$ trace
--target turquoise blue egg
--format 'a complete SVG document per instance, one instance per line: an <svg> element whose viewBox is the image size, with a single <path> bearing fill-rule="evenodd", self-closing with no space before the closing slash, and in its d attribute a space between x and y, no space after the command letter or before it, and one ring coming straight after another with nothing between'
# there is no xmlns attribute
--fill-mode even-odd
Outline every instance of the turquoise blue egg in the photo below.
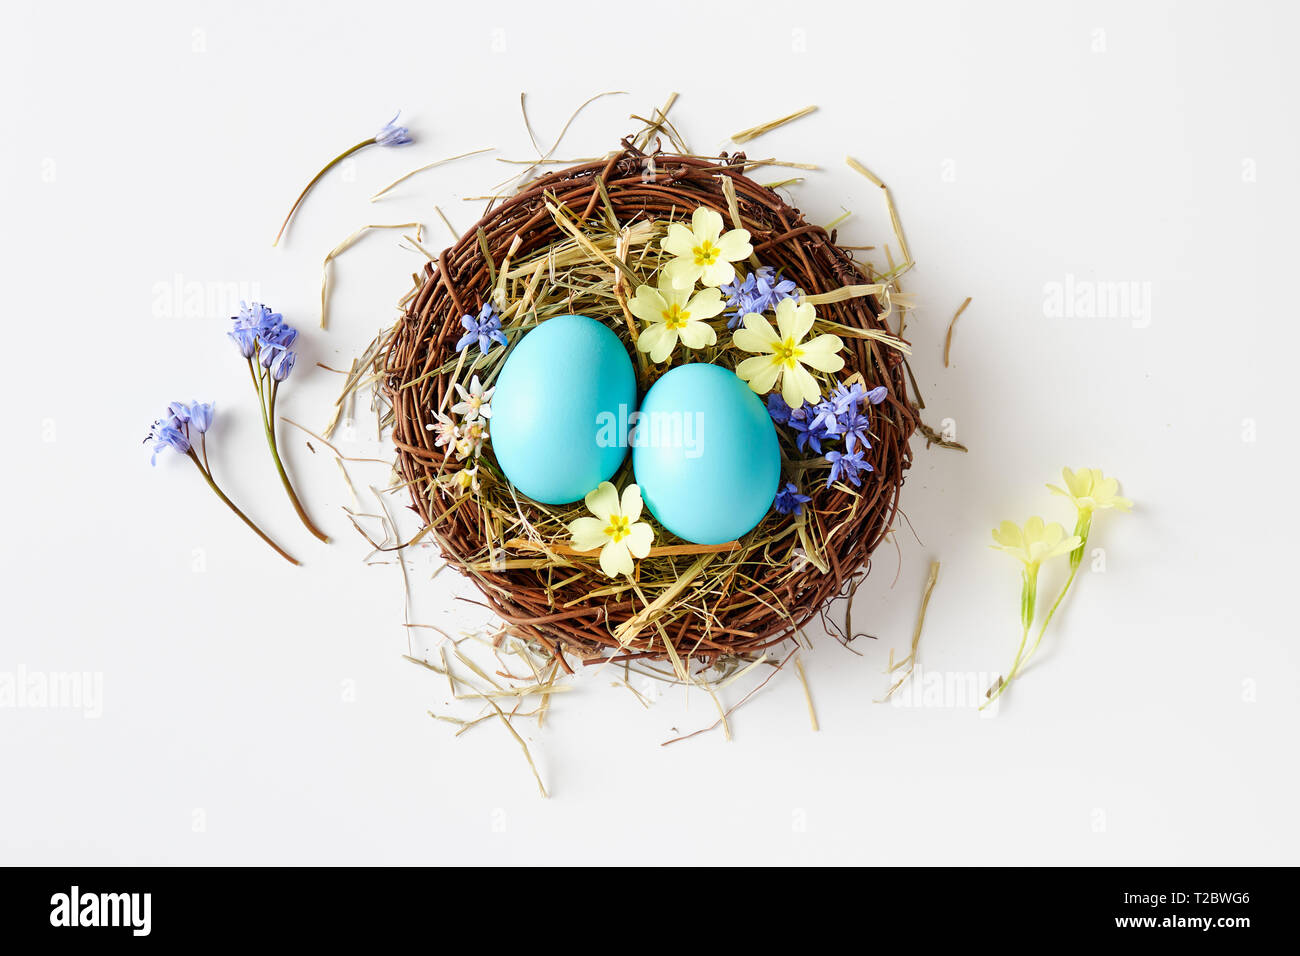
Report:
<svg viewBox="0 0 1300 956"><path fill-rule="evenodd" d="M655 520L678 537L697 544L721 544L753 530L772 506L780 476L780 457L776 430L762 401L734 372L716 365L698 363L675 367L659 379L646 394L636 419L633 441L633 470L644 500Z"/></svg>
<svg viewBox="0 0 1300 956"><path fill-rule="evenodd" d="M505 476L523 495L546 504L573 503L613 476L627 455L626 440L617 439L617 421L626 423L636 404L636 382L632 362L624 345L610 328L585 316L567 315L549 319L524 335L507 358L498 377L491 403L490 446Z"/></svg>

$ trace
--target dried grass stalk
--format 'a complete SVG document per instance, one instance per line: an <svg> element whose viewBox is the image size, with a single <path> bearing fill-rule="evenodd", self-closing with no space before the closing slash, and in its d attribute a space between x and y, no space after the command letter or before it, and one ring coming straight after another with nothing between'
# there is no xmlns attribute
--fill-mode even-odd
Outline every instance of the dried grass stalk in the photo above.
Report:
<svg viewBox="0 0 1300 956"><path fill-rule="evenodd" d="M817 110L817 106L811 105L802 109L773 121L741 131L731 136L731 140L738 145L743 145L764 134L812 113Z"/></svg>

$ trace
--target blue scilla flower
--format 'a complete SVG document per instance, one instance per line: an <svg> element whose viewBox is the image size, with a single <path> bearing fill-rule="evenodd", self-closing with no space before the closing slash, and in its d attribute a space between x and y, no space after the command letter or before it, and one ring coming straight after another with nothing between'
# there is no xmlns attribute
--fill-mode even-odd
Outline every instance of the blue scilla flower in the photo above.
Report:
<svg viewBox="0 0 1300 956"><path fill-rule="evenodd" d="M797 287L793 280L779 278L774 268L770 266L760 266L753 275L755 280L753 291L752 311L762 312L774 309L779 302L796 295Z"/></svg>
<svg viewBox="0 0 1300 956"><path fill-rule="evenodd" d="M870 416L862 411L859 407L853 406L848 409L837 418L837 425L839 433L844 439L846 450L852 452L860 445L865 449L869 449L871 445L868 439L870 423Z"/></svg>
<svg viewBox="0 0 1300 956"><path fill-rule="evenodd" d="M494 306L490 303L483 303L477 319L467 314L462 317L461 322L466 332L456 343L456 351L461 352L476 342L482 355L487 355L493 344L498 343L504 347L507 343L507 338L501 327L501 320Z"/></svg>
<svg viewBox="0 0 1300 956"><path fill-rule="evenodd" d="M264 532L219 488L208 463L205 432L211 427L214 414L214 404L195 401L190 403L172 402L163 418L155 421L144 441L153 444L151 465L156 465L158 453L168 448L188 457L220 500L228 507L256 534L286 560L296 565L300 564Z"/></svg>
<svg viewBox="0 0 1300 956"><path fill-rule="evenodd" d="M832 390L828 400L833 406L836 415L842 414L851 408L856 408L867 398L866 393L861 384L855 383L849 385L840 385Z"/></svg>
<svg viewBox="0 0 1300 956"><path fill-rule="evenodd" d="M274 364L270 366L271 375L274 381L281 382L285 380L292 371L296 360L296 353L288 349L280 349Z"/></svg>
<svg viewBox="0 0 1300 956"><path fill-rule="evenodd" d="M809 407L810 427L820 429L827 437L840 434L839 413L835 401L828 399Z"/></svg>
<svg viewBox="0 0 1300 956"><path fill-rule="evenodd" d="M231 317L236 329L250 329L257 331L268 325L282 321L282 316L263 304L255 302L250 305L241 300L239 315Z"/></svg>
<svg viewBox="0 0 1300 956"><path fill-rule="evenodd" d="M382 146L401 146L414 142L407 128L395 125L400 114L400 110L373 138L373 142Z"/></svg>
<svg viewBox="0 0 1300 956"><path fill-rule="evenodd" d="M214 415L214 403L202 403L195 401L188 406L190 427L201 434L206 433L211 426Z"/></svg>
<svg viewBox="0 0 1300 956"><path fill-rule="evenodd" d="M801 450L810 447L818 454L822 453L822 441L833 437L822 425L815 422L813 406L806 403L799 408L792 411L788 423L789 427L796 432L796 445Z"/></svg>
<svg viewBox="0 0 1300 956"><path fill-rule="evenodd" d="M761 266L741 279L737 278L719 288L727 300L728 328L735 329L749 312L760 313L773 310L779 302L794 295L798 289L792 280L779 280L776 270L769 266Z"/></svg>
<svg viewBox="0 0 1300 956"><path fill-rule="evenodd" d="M388 146L401 146L409 144L414 141L407 128L396 125L396 121L400 115L400 111L374 135L348 148L328 162L308 183L292 205L274 240L273 245L278 245L295 213L315 185L333 168L355 154L373 145Z"/></svg>
<svg viewBox="0 0 1300 956"><path fill-rule="evenodd" d="M174 426L178 428L182 428L187 432L191 428L200 433L205 433L211 425L214 407L213 403L201 403L196 401L191 403L175 402L169 403L168 412Z"/></svg>
<svg viewBox="0 0 1300 956"><path fill-rule="evenodd" d="M776 424L788 424L792 411L779 392L773 392L768 395L766 404L769 415Z"/></svg>
<svg viewBox="0 0 1300 956"><path fill-rule="evenodd" d="M283 322L282 318L276 313L271 320L258 329L258 337L263 345L269 345L281 348L291 348L299 334L296 329Z"/></svg>
<svg viewBox="0 0 1300 956"><path fill-rule="evenodd" d="M177 417L169 407L168 413L162 418L154 422L145 440L146 444L153 442L151 465L156 465L156 460L159 453L169 447L181 454L189 453L191 445L188 437L186 423ZM173 406L183 404L172 402Z"/></svg>
<svg viewBox="0 0 1300 956"><path fill-rule="evenodd" d="M887 387L882 385L875 388L868 392L866 397L869 402L874 405L878 405L885 401L888 395L888 391Z"/></svg>
<svg viewBox="0 0 1300 956"><path fill-rule="evenodd" d="M851 452L830 451L825 456L832 466L827 481L826 487L830 487L834 482L842 477L847 478L855 487L860 486L862 481L861 472L875 470L864 458L864 450L860 448Z"/></svg>
<svg viewBox="0 0 1300 956"><path fill-rule="evenodd" d="M734 330L741 322L745 314L755 310L750 307L755 286L754 277L752 273L742 278L737 274L732 281L719 287L726 300L727 327Z"/></svg>
<svg viewBox="0 0 1300 956"><path fill-rule="evenodd" d="M293 371L296 361L294 348L299 331L285 322L281 314L260 303L245 304L241 301L239 314L233 317L234 329L227 334L238 346L242 355L249 360L252 383L258 395L268 445L282 484L301 521L319 539L328 543L329 537L312 522L291 483L280 456L275 428L278 387ZM195 406L190 407L191 418L195 415ZM361 146L369 145L374 141L366 140ZM257 365L251 363L256 357Z"/></svg>
<svg viewBox="0 0 1300 956"><path fill-rule="evenodd" d="M240 327L226 333L236 344L242 356L247 359L252 357L256 349L257 338L255 328Z"/></svg>
<svg viewBox="0 0 1300 956"><path fill-rule="evenodd" d="M285 323L282 315L259 303L248 304L241 302L240 314L232 317L234 329L227 333L245 358L251 358L262 348L261 360L264 367L269 367L275 356L265 354L268 346L274 349L291 347L297 338L297 330Z"/></svg>
<svg viewBox="0 0 1300 956"><path fill-rule="evenodd" d="M774 507L780 514L801 514L802 505L810 501L811 497L800 493L795 483L787 482L784 487L779 489L774 500Z"/></svg>

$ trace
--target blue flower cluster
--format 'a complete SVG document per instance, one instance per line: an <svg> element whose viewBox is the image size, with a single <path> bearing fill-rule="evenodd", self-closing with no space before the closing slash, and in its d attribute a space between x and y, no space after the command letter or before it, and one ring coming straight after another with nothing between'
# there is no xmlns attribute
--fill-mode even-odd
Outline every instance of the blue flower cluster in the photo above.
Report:
<svg viewBox="0 0 1300 956"><path fill-rule="evenodd" d="M779 302L796 294L797 288L794 281L780 278L771 266L761 266L742 280L737 276L731 283L722 285L719 290L725 295L727 303L728 328L735 329L748 312L761 313L774 309Z"/></svg>
<svg viewBox="0 0 1300 956"><path fill-rule="evenodd" d="M501 325L501 320L494 306L490 303L483 303L477 319L467 314L462 317L461 322L466 332L456 343L456 351L461 352L472 345L477 344L482 355L487 355L493 344L498 343L504 347L508 342Z"/></svg>
<svg viewBox="0 0 1300 956"><path fill-rule="evenodd" d="M796 446L801 450L810 449L817 454L824 454L831 466L827 487L844 477L856 487L862 483L861 472L875 470L865 458L865 453L871 446L869 439L870 416L865 406L881 404L889 393L884 385L868 391L861 384L837 386L830 394L817 404L806 403L797 409L791 409L778 392L768 396L767 407L773 421L794 431ZM823 451L823 442L844 441L844 450Z"/></svg>
<svg viewBox="0 0 1300 956"><path fill-rule="evenodd" d="M241 302L240 314L233 317L234 329L227 333L247 360L256 358L262 367L269 370L272 378L277 382L285 380L293 369L297 354L291 349L298 335L297 330L285 323L281 314L273 312L267 306L257 303L250 305Z"/></svg>
<svg viewBox="0 0 1300 956"><path fill-rule="evenodd" d="M198 434L206 433L212 423L214 412L214 404L195 402L189 403L171 402L164 417L154 422L144 443L153 442L153 453L150 464L155 464L158 453L169 447L181 454L187 454L191 446L191 429Z"/></svg>

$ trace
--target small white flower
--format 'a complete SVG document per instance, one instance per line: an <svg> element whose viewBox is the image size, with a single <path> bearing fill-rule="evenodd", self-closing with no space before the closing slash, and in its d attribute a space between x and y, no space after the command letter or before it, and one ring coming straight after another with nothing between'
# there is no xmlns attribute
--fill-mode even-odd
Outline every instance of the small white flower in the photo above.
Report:
<svg viewBox="0 0 1300 956"><path fill-rule="evenodd" d="M443 475L439 480L444 492L453 497L459 497L469 491L478 492L480 488L478 477L478 466L474 465L461 468L454 472Z"/></svg>
<svg viewBox="0 0 1300 956"><path fill-rule="evenodd" d="M443 413L438 413L434 422L425 425L426 430L435 431L435 447L443 447L452 448L460 437L459 428L450 417Z"/></svg>
<svg viewBox="0 0 1300 956"><path fill-rule="evenodd" d="M629 484L620 497L613 483L606 481L585 496L585 504L595 517L580 517L567 525L571 535L571 545L576 551L585 552L600 549L599 561L602 571L611 578L622 574L631 576L634 569L633 558L642 559L648 555L653 542L653 531L648 523L638 521L644 504L637 484Z"/></svg>
<svg viewBox="0 0 1300 956"><path fill-rule="evenodd" d="M481 454L483 443L488 438L487 422L482 419L467 422L459 431L459 436L454 446L457 455L461 460Z"/></svg>
<svg viewBox="0 0 1300 956"><path fill-rule="evenodd" d="M661 274L657 290L648 285L639 286L628 307L636 317L650 324L638 335L637 350L649 353L652 361L659 363L667 360L679 340L688 348L697 349L717 343L716 331L703 320L714 318L724 310L725 304L718 289L707 288L693 295L689 289L675 289L670 279Z"/></svg>
<svg viewBox="0 0 1300 956"><path fill-rule="evenodd" d="M461 415L463 425L472 422L480 418L488 420L491 416L490 400L496 388L484 389L477 375L473 375L468 391L459 383L453 384L457 394L461 397L461 401L452 406L451 411L455 414Z"/></svg>
<svg viewBox="0 0 1300 956"><path fill-rule="evenodd" d="M697 207L693 214L691 228L682 223L672 223L659 245L665 252L674 257L664 268L664 274L676 289L692 289L697 281L707 287L716 287L733 281L735 277L733 262L742 260L751 255L750 233L743 229L734 229L722 234L723 220L719 213L705 207Z"/></svg>

